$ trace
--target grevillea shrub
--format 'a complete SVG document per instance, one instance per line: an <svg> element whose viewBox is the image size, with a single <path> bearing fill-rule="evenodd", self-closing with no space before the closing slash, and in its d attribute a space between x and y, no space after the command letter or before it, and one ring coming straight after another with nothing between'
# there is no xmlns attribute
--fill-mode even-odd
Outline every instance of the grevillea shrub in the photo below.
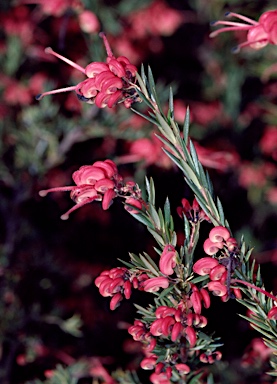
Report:
<svg viewBox="0 0 277 384"><path fill-rule="evenodd" d="M277 192L274 183L277 174L276 113L276 83L270 80L276 71L277 10L255 4L252 9L261 9L259 17L245 16L238 4L219 21L210 22L210 13L217 17L224 12L224 2L192 1L190 5L176 1L174 9L162 0L135 2L121 0L110 2L71 0L19 0L12 5L0 5L5 42L0 35L1 62L4 73L0 75L4 104L0 108L3 164L0 168L1 182L0 224L4 245L0 250L0 307L3 314L0 321L0 383L24 383L27 376L28 384L171 384L274 382L277 372L277 298L255 258L254 247L264 229L263 224L277 201ZM186 78L194 84L187 92L192 92L190 105L174 96L174 88L157 83L150 67L140 64L147 53L160 54L169 43L168 37L180 27L189 42L196 38L186 32L187 25L196 24L197 36L205 41L201 49L186 45L186 56L195 50L206 74L202 79L205 97L203 103L194 100L200 81L196 75ZM234 367L226 355L230 340L235 345L244 330L256 333ZM240 206L240 196L227 188L233 183L238 185L255 209L252 221L238 231L236 220L250 208ZM131 243L133 226L128 223L137 223L134 235L139 252L114 258L120 243ZM266 84L260 94L245 95L248 71L259 75L259 85ZM234 303L239 308L243 331L239 334L227 316ZM169 53L164 62L156 60L155 72L167 64L172 77L179 58ZM42 68L27 81L23 73L31 59L41 60ZM228 38L237 41L229 60L223 49ZM51 229L48 220L58 209L61 213L59 223ZM72 266L62 250L63 243L76 258ZM80 149L93 139L96 143L89 156ZM275 240L267 244L269 259L274 259ZM93 290L105 310L99 312L91 294ZM129 354L128 360L118 364L122 347ZM83 240L85 221L89 222L89 242ZM55 88L45 80L56 78L63 88ZM126 338L123 347L117 341L116 329ZM225 185L218 186L215 175L224 175ZM28 212L33 203L40 208L29 217ZM86 45L93 52L94 62L85 53ZM39 247L39 240L44 234L47 239L45 246ZM131 308L127 321L122 315L125 308ZM229 338L221 337L219 327L229 334ZM109 346L114 346L116 358L110 356ZM265 228L275 231L274 219ZM179 63L182 74L190 67ZM47 76L44 71L62 67ZM88 254L89 262L82 263L83 254ZM176 72L175 84L184 77ZM46 201L51 209L45 211L41 208ZM242 88L241 106L236 102ZM80 298L80 292L86 288L87 296ZM68 160L71 154L78 159L72 163ZM251 150L259 161L251 161ZM142 234L149 239L145 248ZM167 174L177 177L168 182ZM105 232L108 226L115 228L109 233ZM207 21L206 33L201 20ZM49 257L54 243L56 252ZM77 224L72 231L71 224L75 219ZM252 223L256 230L249 234ZM184 49L180 43L178 53ZM237 137L231 144L230 137Z"/></svg>
<svg viewBox="0 0 277 384"><path fill-rule="evenodd" d="M159 131L157 137L164 152L184 175L184 181L191 188L195 199L191 202L184 198L177 211L184 223L184 244L178 245L178 235L175 231L169 199L165 201L163 208L156 208L154 180L146 178L146 196L142 197L141 188L133 181L125 181L119 174L116 164L110 160L98 161L91 165L84 165L72 175L76 186L51 188L40 192L41 197L50 192L69 191L76 205L61 217L67 220L69 213L93 201L102 201L103 210L108 209L115 198L123 199L124 206L134 218L146 226L156 242L157 263L146 251L138 255L130 254L130 260L117 267L102 271L94 282L103 298L110 298L110 310L116 310L123 300L130 300L135 289L149 294L149 304L143 307L135 304L138 316L128 328L128 332L134 340L141 344L144 356L139 364L142 369L150 371L150 383L196 383L213 382L213 375L209 367L223 358L220 350L221 342L209 329L209 315L213 310L210 296L217 296L227 307L230 300L236 300L249 310L247 315L241 315L262 337L266 349L268 347L271 370L268 375L276 375L277 329L277 297L265 290L259 268L255 268L255 263L251 258L252 249L243 238L234 238L219 197L214 196L211 180L198 158L197 152L189 134L189 109L186 114L182 129L174 120L174 105L172 91L169 91L169 101L167 109L162 108L150 67L145 74L143 66L140 75L126 57L114 58L106 39L103 34L108 56L107 63L91 63L85 69L78 68L90 78L68 90L76 90L78 97L101 108L105 106L111 107L123 101L127 107L136 102L144 103L148 111L144 113L137 110L136 105L132 105L133 111L157 126ZM263 13L258 23L238 14L229 13L249 24L225 21L213 24L227 26L211 35L232 30L248 30L247 43L241 43L240 47L249 46L255 50L277 42L275 36L277 32L276 11ZM210 228L208 236L204 241L200 235L204 221ZM109 382L116 383L122 380L115 375ZM72 63L53 52L49 52L71 64ZM139 382L131 375L128 382ZM196 247L203 249L196 256ZM55 92L42 93L39 97Z"/></svg>

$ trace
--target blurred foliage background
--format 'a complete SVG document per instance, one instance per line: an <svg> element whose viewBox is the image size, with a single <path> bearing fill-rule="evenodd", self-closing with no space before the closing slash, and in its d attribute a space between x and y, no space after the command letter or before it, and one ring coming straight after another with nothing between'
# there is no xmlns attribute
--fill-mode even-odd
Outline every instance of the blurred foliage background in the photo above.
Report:
<svg viewBox="0 0 277 384"><path fill-rule="evenodd" d="M153 241L143 227L132 219L119 202L115 202L109 210L104 212L98 203L90 204L73 213L67 222L60 221L60 216L73 205L67 193L52 194L43 199L37 193L41 189L72 184L71 174L81 166L109 158L116 162L122 175L139 183L143 190L144 175L153 176L156 185L158 206L169 196L174 212L183 197L193 198L179 172L164 155L153 135L155 128L120 105L113 109L102 109L80 102L74 93L65 93L46 97L39 102L35 100L36 94L55 88L73 85L83 80L83 76L69 66L44 52L47 46L83 66L93 61L105 61L105 51L98 32L105 31L116 56L125 54L135 66L150 65L155 76L161 101L166 104L169 86L173 87L175 94L175 117L181 124L188 104L191 110L191 135L202 163L207 167L235 236L243 234L250 245L255 247L254 256L261 265L267 290L277 291L276 268L277 142L277 83L273 65L277 58L276 46L269 46L259 51L244 49L237 55L231 49L246 38L243 32L223 34L214 39L209 38L211 21L224 18L225 11L233 11L257 19L262 12L276 7L276 1L209 0L143 0L139 2L124 0L19 0L13 1L3 0L0 5L0 67L0 130L1 134L0 195L0 383L37 383L49 378L58 363L61 375L75 372L79 384L92 382L97 367L102 364L110 371L124 369L137 370L141 356L139 346L131 340L126 331L135 314L133 302L143 304L145 299L142 293L134 295L111 314L107 299L101 298L93 281L103 269L118 266L117 258L128 259L128 252L152 252ZM268 364L261 352L251 353L257 334L236 315L238 311L236 301L223 304L215 300L208 314L209 326L224 342L222 361L214 372L219 383L271 382L263 376ZM182 228L176 213L176 224L182 243ZM139 369L140 380L148 381Z"/></svg>

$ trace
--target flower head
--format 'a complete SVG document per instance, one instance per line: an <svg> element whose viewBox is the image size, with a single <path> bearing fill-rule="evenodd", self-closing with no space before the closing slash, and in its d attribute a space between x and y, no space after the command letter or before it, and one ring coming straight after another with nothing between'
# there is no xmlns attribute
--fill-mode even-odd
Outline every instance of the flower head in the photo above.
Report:
<svg viewBox="0 0 277 384"><path fill-rule="evenodd" d="M70 196L76 205L73 207L63 215L60 217L64 220L68 219L69 214L82 206L95 200L98 201L102 201L102 206L104 210L108 209L111 204L113 199L116 195L114 190L122 181L122 177L118 173L116 165L110 160L106 160L104 161L98 161L91 165L82 166L79 170L75 171L72 176L74 183L75 181L76 186L70 186L51 188L47 190L41 190L39 193L41 197L45 196L50 192L71 191Z"/></svg>
<svg viewBox="0 0 277 384"><path fill-rule="evenodd" d="M47 95L71 91L75 91L79 100L95 105L100 108L108 107L111 108L117 104L123 102L125 107L129 108L133 102L138 101L138 97L134 85L137 69L126 57L122 56L115 58L112 52L107 39L104 33L100 33L100 35L103 39L107 54L107 58L106 63L102 62L94 62L89 64L84 68L81 66L53 51L52 48L46 48L46 52L64 61L71 66L86 75L87 79L73 86L50 91L37 95L36 99L39 100Z"/></svg>
<svg viewBox="0 0 277 384"><path fill-rule="evenodd" d="M260 49L264 47L268 44L277 45L277 10L264 12L260 17L258 22L242 15L235 13L229 12L225 15L228 17L235 17L244 22L237 22L221 20L212 23L212 26L223 25L224 27L215 31L210 34L210 37L214 37L223 32L231 31L235 31L242 30L247 31L247 41L240 44L233 50L237 52L241 49L240 48L248 46L256 50Z"/></svg>

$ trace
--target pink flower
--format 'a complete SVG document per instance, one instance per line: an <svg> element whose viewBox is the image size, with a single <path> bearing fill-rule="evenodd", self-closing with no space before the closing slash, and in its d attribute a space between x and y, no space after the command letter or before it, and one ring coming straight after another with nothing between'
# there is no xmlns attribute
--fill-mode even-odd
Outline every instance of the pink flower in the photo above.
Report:
<svg viewBox="0 0 277 384"><path fill-rule="evenodd" d="M227 294L227 288L224 284L223 286L219 281L213 281L208 283L208 289L213 292L214 295L217 296L223 296Z"/></svg>
<svg viewBox="0 0 277 384"><path fill-rule="evenodd" d="M167 278L165 277L154 277L156 278L151 278L143 282L143 287L144 291L149 292L156 292L161 288L168 288L169 284L169 282Z"/></svg>
<svg viewBox="0 0 277 384"><path fill-rule="evenodd" d="M188 374L190 372L190 368L187 364L181 363L177 364L176 363L175 367L181 375L182 374Z"/></svg>
<svg viewBox="0 0 277 384"><path fill-rule="evenodd" d="M50 192L71 191L70 197L77 204L69 210L63 215L60 217L64 220L68 219L69 214L84 205L96 200L97 201L102 201L102 206L104 210L109 208L115 195L116 197L115 189L121 187L122 182L122 178L118 173L115 163L110 160L103 161L98 161L91 165L82 166L79 170L75 171L72 176L74 183L75 181L76 186L57 187L46 190L41 190L39 193L41 197L45 196Z"/></svg>
<svg viewBox="0 0 277 384"><path fill-rule="evenodd" d="M120 163L124 163L143 162L143 165L148 166L153 164L160 167L168 169L168 168L172 167L172 163L168 157L162 149L160 140L156 136L154 133L148 138L140 138L134 141L129 144L129 154L124 155L119 158ZM130 123L134 128L133 123L137 126L138 124L134 119L130 119Z"/></svg>
<svg viewBox="0 0 277 384"><path fill-rule="evenodd" d="M246 162L239 168L239 177L238 181L241 186L248 189L250 186L254 186L260 188L264 187L269 179L273 179L276 176L277 172L276 166L274 164L267 162L263 162L259 164L254 164Z"/></svg>
<svg viewBox="0 0 277 384"><path fill-rule="evenodd" d="M157 356L153 354L149 357L143 359L140 364L141 368L145 370L151 370L155 367L157 359Z"/></svg>
<svg viewBox="0 0 277 384"><path fill-rule="evenodd" d="M181 25L184 20L183 15L178 11L168 7L167 3L161 0L157 0L152 2L149 6L144 8L133 13L128 17L130 25L132 26L133 32L136 37L141 38L151 35L157 36L162 35L169 36Z"/></svg>
<svg viewBox="0 0 277 384"><path fill-rule="evenodd" d="M210 231L209 235L209 239L213 242L215 243L225 241L229 239L230 238L230 234L229 230L225 227L221 226L216 226Z"/></svg>
<svg viewBox="0 0 277 384"><path fill-rule="evenodd" d="M200 361L204 363L208 363L210 364L214 363L215 360L220 360L222 356L222 353L218 351L214 351L216 352L210 352L202 353L199 357Z"/></svg>
<svg viewBox="0 0 277 384"><path fill-rule="evenodd" d="M268 201L272 204L277 205L277 187L272 187L268 189L266 195Z"/></svg>
<svg viewBox="0 0 277 384"><path fill-rule="evenodd" d="M201 312L202 306L201 307L202 296L198 290L194 290L190 296L190 300L192 303L193 308L195 313L198 314L202 313Z"/></svg>
<svg viewBox="0 0 277 384"><path fill-rule="evenodd" d="M129 108L133 102L138 100L136 91L133 85L137 69L126 57L122 56L115 58L112 52L104 32L99 34L103 38L107 54L107 59L106 63L102 62L95 62L91 63L84 68L68 59L55 52L50 48L46 48L46 52L64 61L68 64L81 72L88 77L88 78L77 85L45 92L36 97L38 100L47 95L60 93L70 91L75 91L79 99L88 103L93 104L100 108L108 107L111 108L117 104L123 102L125 107Z"/></svg>
<svg viewBox="0 0 277 384"><path fill-rule="evenodd" d="M141 210L142 208L142 202L139 200L142 200L134 197L130 197L125 200L125 204L124 208L129 212L135 214L139 213L139 211L132 207L135 207Z"/></svg>
<svg viewBox="0 0 277 384"><path fill-rule="evenodd" d="M218 261L216 259L209 257L205 257L200 259L194 264L193 269L194 272L202 276L207 275L210 273L211 269L219 265Z"/></svg>
<svg viewBox="0 0 277 384"><path fill-rule="evenodd" d="M276 162L277 160L277 127L275 126L270 126L266 127L265 131L259 143L259 146L262 152L266 155L271 156Z"/></svg>
<svg viewBox="0 0 277 384"><path fill-rule="evenodd" d="M171 380L168 378L166 373L165 372L157 373L156 372L150 375L150 380L152 384L171 384Z"/></svg>
<svg viewBox="0 0 277 384"><path fill-rule="evenodd" d="M174 269L172 268L175 268L176 264L177 253L175 249L172 245L169 244L165 246L160 259L159 263L159 267L161 272L166 275L170 275L174 273Z"/></svg>
<svg viewBox="0 0 277 384"><path fill-rule="evenodd" d="M94 33L98 32L100 28L100 24L98 19L94 13L89 10L83 10L78 16L80 26L82 30L83 31L87 33Z"/></svg>
<svg viewBox="0 0 277 384"><path fill-rule="evenodd" d="M223 275L226 271L226 270L225 266L221 265L218 265L211 269L211 270L209 274L211 280L216 281L220 280Z"/></svg>
<svg viewBox="0 0 277 384"><path fill-rule="evenodd" d="M195 141L194 144L200 163L206 167L212 168L217 170L223 172L236 167L239 163L239 158L238 154L234 151L226 150L219 150L211 148L206 148L200 145Z"/></svg>
<svg viewBox="0 0 277 384"><path fill-rule="evenodd" d="M277 10L271 10L263 13L260 17L258 22L251 19L242 15L236 13L230 12L225 15L228 17L235 17L245 22L244 23L240 22L224 21L220 20L213 23L213 26L222 25L226 27L216 30L210 34L210 37L214 37L223 32L230 31L235 31L240 30L247 31L247 41L238 45L235 50L239 52L240 48L248 46L252 48L257 50L262 48L269 44L277 45Z"/></svg>

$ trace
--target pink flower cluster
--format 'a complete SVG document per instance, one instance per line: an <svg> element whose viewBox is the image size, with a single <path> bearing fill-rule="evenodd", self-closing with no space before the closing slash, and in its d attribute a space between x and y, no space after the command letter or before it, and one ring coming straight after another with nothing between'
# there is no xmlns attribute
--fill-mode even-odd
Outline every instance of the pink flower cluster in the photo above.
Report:
<svg viewBox="0 0 277 384"><path fill-rule="evenodd" d="M107 211L116 196L120 196L126 198L125 203L141 209L142 207L140 191L134 182L127 182L124 186L123 179L118 173L117 165L111 160L106 160L104 161L97 161L92 165L87 165L83 166L78 170L73 173L72 178L76 185L76 186L55 187L45 190L41 190L39 193L41 197L45 196L50 192L71 191L70 197L77 204L60 217L64 220L68 219L70 213L83 206L93 201L102 201L102 208ZM137 211L128 205L125 207L131 212L136 213Z"/></svg>
<svg viewBox="0 0 277 384"><path fill-rule="evenodd" d="M237 243L236 239L232 238L229 231L226 227L220 226L216 226L211 230L209 234L209 238L205 240L203 247L206 254L211 255L213 255L217 253L219 249L223 249L225 247L230 251L235 251L233 250L237 247Z"/></svg>
<svg viewBox="0 0 277 384"><path fill-rule="evenodd" d="M131 295L132 288L147 292L157 292L161 288L166 289L169 285L169 280L165 277L157 277L151 278L145 273L141 272L133 273L124 267L113 268L113 269L109 271L104 271L95 279L95 284L99 290L100 294L105 297L112 297L110 304L110 309L113 310L118 307L120 302L123 298L129 299Z"/></svg>
<svg viewBox="0 0 277 384"><path fill-rule="evenodd" d="M207 284L208 289L216 296L220 296L222 301L228 301L230 294L228 284L228 272L227 267L222 264L230 262L230 256L235 254L237 247L237 241L230 234L229 230L225 227L221 226L217 226L212 229L209 234L209 238L204 243L204 250L207 255L215 255L220 249L225 251L225 257L222 258L221 263L216 259L212 257L203 257L194 264L193 271L199 275L203 276L208 275L211 281ZM237 288L232 288L232 291L237 298L241 298L241 291ZM232 272L233 264L230 264L229 276Z"/></svg>
<svg viewBox="0 0 277 384"><path fill-rule="evenodd" d="M229 296L228 288L226 284L228 279L228 271L223 262L231 260L229 253L234 253L237 246L236 240L230 236L229 230L225 227L221 226L217 226L210 231L209 238L204 243L204 251L209 255L213 255L218 252L219 249L224 249L226 252L226 257L223 257L221 263L216 259L212 257L205 257L200 259L194 264L193 269L194 272L202 276L209 275L210 281L207 285L208 289L216 296L220 296L222 301L228 300ZM237 288L232 288L232 291L237 298L241 298L241 291ZM232 271L232 270L229 271L229 275Z"/></svg>
<svg viewBox="0 0 277 384"><path fill-rule="evenodd" d="M104 271L95 279L95 284L99 290L100 294L105 297L112 297L110 304L110 309L113 310L118 307L120 302L124 298L129 299L131 295L132 284L130 280L130 275L129 277L128 269L123 267L117 267L119 268L114 268L109 271Z"/></svg>
<svg viewBox="0 0 277 384"><path fill-rule="evenodd" d="M176 309L176 308L164 306L159 306L155 312L156 320L151 324L150 329L150 333L154 336L170 337L170 340L174 342L182 337L186 337L191 347L195 346L197 339L196 332L193 327L202 328L207 325L207 320L204 316L193 313L187 313L180 308Z"/></svg>
<svg viewBox="0 0 277 384"><path fill-rule="evenodd" d="M87 76L87 79L74 86L53 90L39 94L36 98L38 100L47 95L60 93L70 91L75 91L79 99L88 103L93 104L100 108L108 107L111 108L117 104L123 102L125 107L129 108L133 102L138 101L137 94L134 85L137 69L126 57L122 56L115 58L112 52L104 32L99 34L103 38L107 54L107 62L94 62L89 64L84 68L77 64L53 51L51 48L46 48L46 52L64 61Z"/></svg>
<svg viewBox="0 0 277 384"><path fill-rule="evenodd" d="M200 354L199 359L202 363L206 363L213 364L215 360L221 360L222 354L222 353L218 351L213 351L215 352L208 352Z"/></svg>
<svg viewBox="0 0 277 384"><path fill-rule="evenodd" d="M141 368L148 370L156 369L150 377L151 383L171 383L171 379L174 369L181 375L187 375L190 371L190 367L185 363L188 355L172 354L168 361L158 361L158 356L153 352L157 344L158 338L170 338L171 342L176 342L182 338L187 339L189 344L192 348L196 345L197 339L197 334L194 328L202 328L206 326L207 320L204 316L194 313L188 309L186 300L186 304L181 301L177 308L165 306L161 306L156 309L155 314L156 319L149 325L144 324L141 320L135 320L134 325L128 328L128 332L133 336L134 340L139 341L146 345L144 350L147 356L141 362Z"/></svg>
<svg viewBox="0 0 277 384"><path fill-rule="evenodd" d="M216 30L210 34L210 37L214 37L223 32L230 31L236 31L238 30L247 31L247 41L240 44L236 47L236 51L243 47L249 46L250 47L257 50L262 48L269 44L277 45L277 10L272 10L263 13L260 17L258 22L242 15L235 13L229 12L225 15L228 17L235 17L245 22L246 23L228 21L224 21L220 20L212 23L213 26L222 25L226 27Z"/></svg>
<svg viewBox="0 0 277 384"><path fill-rule="evenodd" d="M133 325L128 328L128 333L132 336L135 341L139 341L145 345L145 349L144 347L145 352L152 352L154 349L156 345L156 340L147 328L145 324L141 321L139 320L135 320Z"/></svg>

